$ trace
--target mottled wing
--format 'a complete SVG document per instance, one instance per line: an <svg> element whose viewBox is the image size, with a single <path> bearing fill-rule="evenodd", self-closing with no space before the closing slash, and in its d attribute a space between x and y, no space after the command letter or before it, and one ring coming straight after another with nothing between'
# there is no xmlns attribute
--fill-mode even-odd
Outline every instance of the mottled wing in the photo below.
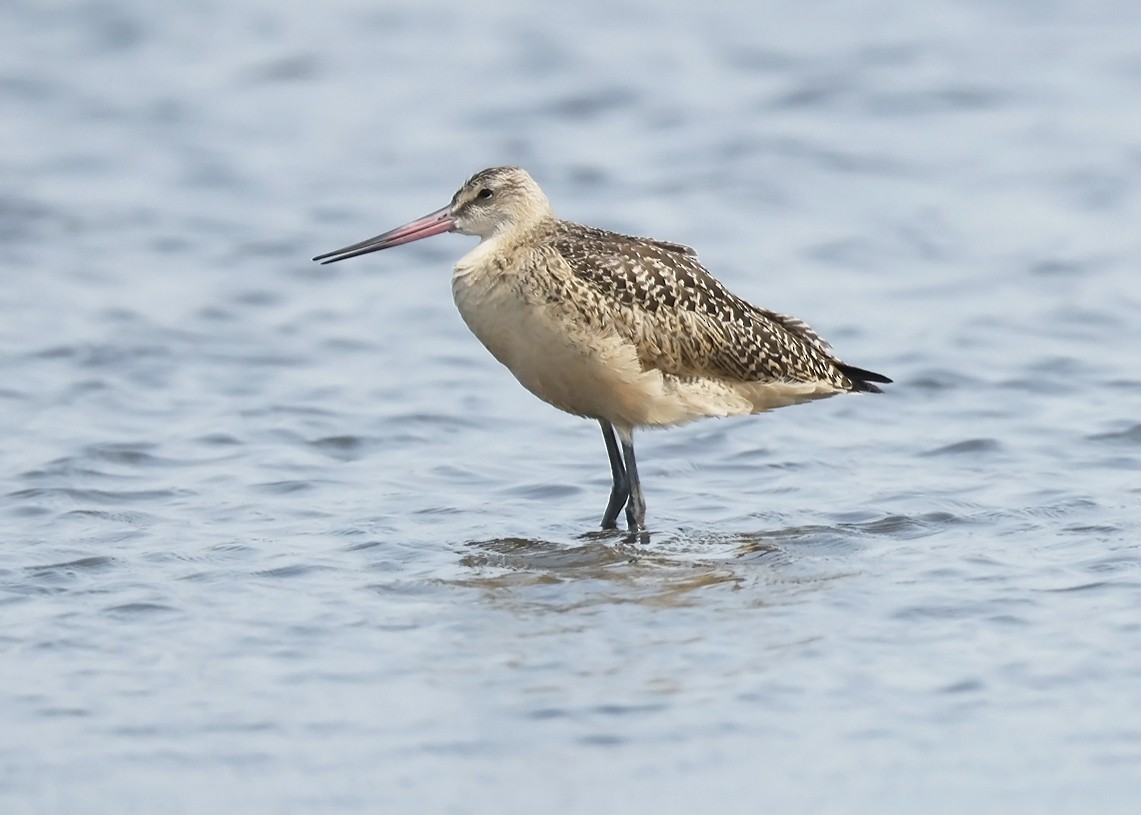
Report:
<svg viewBox="0 0 1141 815"><path fill-rule="evenodd" d="M644 366L679 376L715 377L739 381L829 381L843 388L851 386L826 342L801 321L756 308L730 292L702 267L692 249L681 245L624 236L568 223L551 244L567 263L576 280L593 292L611 313L615 328L634 342Z"/></svg>
<svg viewBox="0 0 1141 815"><path fill-rule="evenodd" d="M815 332L808 324L794 317L758 308L757 310L767 318L776 321L782 325L789 331L805 340L829 356L833 356L832 346Z"/></svg>

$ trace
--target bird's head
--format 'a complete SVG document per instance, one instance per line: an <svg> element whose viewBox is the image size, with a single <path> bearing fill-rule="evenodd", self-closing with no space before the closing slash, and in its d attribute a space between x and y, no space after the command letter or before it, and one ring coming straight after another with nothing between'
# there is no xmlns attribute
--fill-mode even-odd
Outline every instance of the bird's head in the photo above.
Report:
<svg viewBox="0 0 1141 815"><path fill-rule="evenodd" d="M326 264L422 239L434 235L452 231L478 236L485 240L496 235L525 229L552 215L549 201L538 185L526 171L517 167L497 167L483 170L469 178L454 195L448 206L375 237L313 258Z"/></svg>

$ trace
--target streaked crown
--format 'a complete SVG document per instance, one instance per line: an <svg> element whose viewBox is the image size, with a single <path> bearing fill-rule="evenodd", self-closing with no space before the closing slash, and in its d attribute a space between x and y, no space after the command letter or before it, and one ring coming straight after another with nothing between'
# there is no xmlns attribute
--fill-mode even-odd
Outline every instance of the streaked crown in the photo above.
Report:
<svg viewBox="0 0 1141 815"><path fill-rule="evenodd" d="M552 215L549 200L535 181L525 170L517 167L496 167L480 171L467 180L451 199L450 212L456 222L456 231L486 239L495 234L524 229Z"/></svg>

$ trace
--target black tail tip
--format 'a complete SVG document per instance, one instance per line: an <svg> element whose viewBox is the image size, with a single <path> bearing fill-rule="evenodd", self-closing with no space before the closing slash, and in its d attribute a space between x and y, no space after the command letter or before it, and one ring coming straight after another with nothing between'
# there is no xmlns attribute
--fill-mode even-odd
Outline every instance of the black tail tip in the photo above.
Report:
<svg viewBox="0 0 1141 815"><path fill-rule="evenodd" d="M853 382L853 392L882 393L882 389L872 383L891 384L893 380L881 374L849 365L842 364L838 366L844 375Z"/></svg>

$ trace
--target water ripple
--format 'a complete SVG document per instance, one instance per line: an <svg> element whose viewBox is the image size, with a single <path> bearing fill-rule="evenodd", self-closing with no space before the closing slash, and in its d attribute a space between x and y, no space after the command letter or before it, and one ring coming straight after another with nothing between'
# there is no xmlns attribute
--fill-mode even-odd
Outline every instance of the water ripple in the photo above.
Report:
<svg viewBox="0 0 1141 815"><path fill-rule="evenodd" d="M1136 123L1141 13L1125 2L778 4L663 5L478 3L155 3L0 3L3 122L0 289L0 606L0 752L0 810L10 812L323 811L605 812L744 811L808 812L914 812L916 801L941 801L947 810L1124 812L1141 794L1137 777L1141 622L1138 228L1141 182ZM442 206L461 179L493 162L527 165L564 218L690 244L731 289L757 304L809 320L846 360L894 378L884 397L837 399L637 437L651 532L596 531L610 481L597 427L540 405L470 335L451 303L449 268L475 241L457 234L323 268L308 258Z"/></svg>

